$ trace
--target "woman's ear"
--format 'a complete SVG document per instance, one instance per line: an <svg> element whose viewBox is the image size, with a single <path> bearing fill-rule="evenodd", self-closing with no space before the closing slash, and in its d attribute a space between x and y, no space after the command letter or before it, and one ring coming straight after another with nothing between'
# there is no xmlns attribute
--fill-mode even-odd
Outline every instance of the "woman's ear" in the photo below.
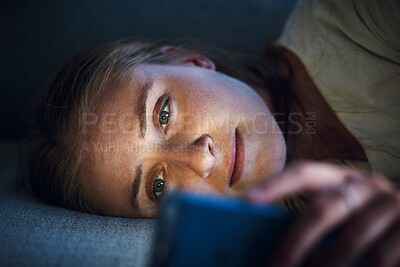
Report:
<svg viewBox="0 0 400 267"><path fill-rule="evenodd" d="M198 53L186 50L184 50L183 55L184 53L183 59L179 61L181 63L187 65L191 65L208 69L212 70L216 70L216 67L214 62L210 59ZM160 48L161 53L169 53L174 52L178 50L182 50L184 49L175 46L169 45Z"/></svg>

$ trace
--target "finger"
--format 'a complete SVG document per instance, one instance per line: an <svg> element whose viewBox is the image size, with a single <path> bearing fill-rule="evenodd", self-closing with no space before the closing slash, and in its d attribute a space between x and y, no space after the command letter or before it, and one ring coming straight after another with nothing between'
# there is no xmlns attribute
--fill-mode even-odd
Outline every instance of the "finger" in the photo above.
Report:
<svg viewBox="0 0 400 267"><path fill-rule="evenodd" d="M400 221L399 221L389 229L373 246L369 248L362 260L363 263L365 263L365 266L372 267L378 266L383 267L395 267L400 266Z"/></svg>
<svg viewBox="0 0 400 267"><path fill-rule="evenodd" d="M378 240L396 221L399 218L400 212L399 208L400 204L399 198L393 194L379 194L370 201L355 215L354 214L348 223L341 230L331 250L330 256L326 258L326 262L325 266L352 266L359 257L365 252L368 247Z"/></svg>
<svg viewBox="0 0 400 267"><path fill-rule="evenodd" d="M348 218L355 212L362 207L374 196L378 193L376 189L364 182L353 183L345 193L355 195L354 202L350 208L347 202L341 194L332 195L318 200L309 210L295 219L279 245L277 252L272 261L272 266L296 266L300 264L311 250L316 247L324 236Z"/></svg>
<svg viewBox="0 0 400 267"><path fill-rule="evenodd" d="M358 171L354 169L341 167L330 164L318 163L301 163L293 166L283 173L283 175L272 178L266 181L262 186L252 190L248 196L251 201L263 203L279 200L288 195L296 194L302 192L308 191L309 192L314 192L329 188L336 187L341 184L350 179L364 179L362 174Z"/></svg>

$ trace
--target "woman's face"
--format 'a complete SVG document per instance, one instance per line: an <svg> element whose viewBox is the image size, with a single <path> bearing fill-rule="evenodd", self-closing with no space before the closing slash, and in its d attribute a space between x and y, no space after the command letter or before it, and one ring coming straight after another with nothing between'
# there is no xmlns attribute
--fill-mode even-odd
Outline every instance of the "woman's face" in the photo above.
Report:
<svg viewBox="0 0 400 267"><path fill-rule="evenodd" d="M85 193L94 204L104 209L108 215L135 217L150 217L156 215L158 201L168 192L179 190L234 196L238 196L249 187L267 176L280 172L284 167L286 146L281 132L263 99L249 86L235 79L211 69L187 64L177 65L149 65L138 66L131 74L132 81L124 86L110 89L103 101L96 106L95 113L86 113L82 115L82 148L86 156L83 182Z"/></svg>

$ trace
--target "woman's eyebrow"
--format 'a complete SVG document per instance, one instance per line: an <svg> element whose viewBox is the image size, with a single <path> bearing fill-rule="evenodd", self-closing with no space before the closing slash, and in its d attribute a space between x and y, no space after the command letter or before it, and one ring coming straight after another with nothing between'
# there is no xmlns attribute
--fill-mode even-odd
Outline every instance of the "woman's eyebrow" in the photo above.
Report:
<svg viewBox="0 0 400 267"><path fill-rule="evenodd" d="M130 200L133 209L135 212L139 211L138 195L139 193L142 176L143 168L142 169L142 164L141 164L137 166L135 173L133 182L131 188L131 196L130 194L131 202Z"/></svg>
<svg viewBox="0 0 400 267"><path fill-rule="evenodd" d="M145 81L144 83L139 90L139 94L138 99L136 110L136 114L139 114L139 122L140 128L139 135L140 139L144 139L146 133L147 127L147 123L146 104L150 89L152 89L153 81L154 81L151 77L150 75L145 75Z"/></svg>

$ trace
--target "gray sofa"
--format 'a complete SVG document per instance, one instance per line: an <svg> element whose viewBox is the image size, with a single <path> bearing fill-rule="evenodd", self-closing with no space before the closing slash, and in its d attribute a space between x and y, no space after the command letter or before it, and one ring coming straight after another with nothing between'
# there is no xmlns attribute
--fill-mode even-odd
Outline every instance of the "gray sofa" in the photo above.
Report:
<svg viewBox="0 0 400 267"><path fill-rule="evenodd" d="M231 51L260 54L266 41L275 39L281 30L285 19L297 0L284 1L278 0L191 0L134 0L37 1L20 0L16 1L0 1L0 33L2 40L0 47L2 58L0 62L0 240L0 266L147 266L152 254L153 236L156 230L156 219L138 219L98 216L69 210L43 203L27 193L15 190L15 175L18 159L18 142L27 132L32 104L49 76L68 58L80 50L96 44L123 38L134 37L159 40L193 39L216 45Z"/></svg>
<svg viewBox="0 0 400 267"><path fill-rule="evenodd" d="M150 256L155 220L147 219L132 219L101 216L83 213L65 209L43 203L26 193L15 189L15 174L17 151L18 144L9 142L0 144L1 157L0 162L0 254L0 266L145 266Z"/></svg>

